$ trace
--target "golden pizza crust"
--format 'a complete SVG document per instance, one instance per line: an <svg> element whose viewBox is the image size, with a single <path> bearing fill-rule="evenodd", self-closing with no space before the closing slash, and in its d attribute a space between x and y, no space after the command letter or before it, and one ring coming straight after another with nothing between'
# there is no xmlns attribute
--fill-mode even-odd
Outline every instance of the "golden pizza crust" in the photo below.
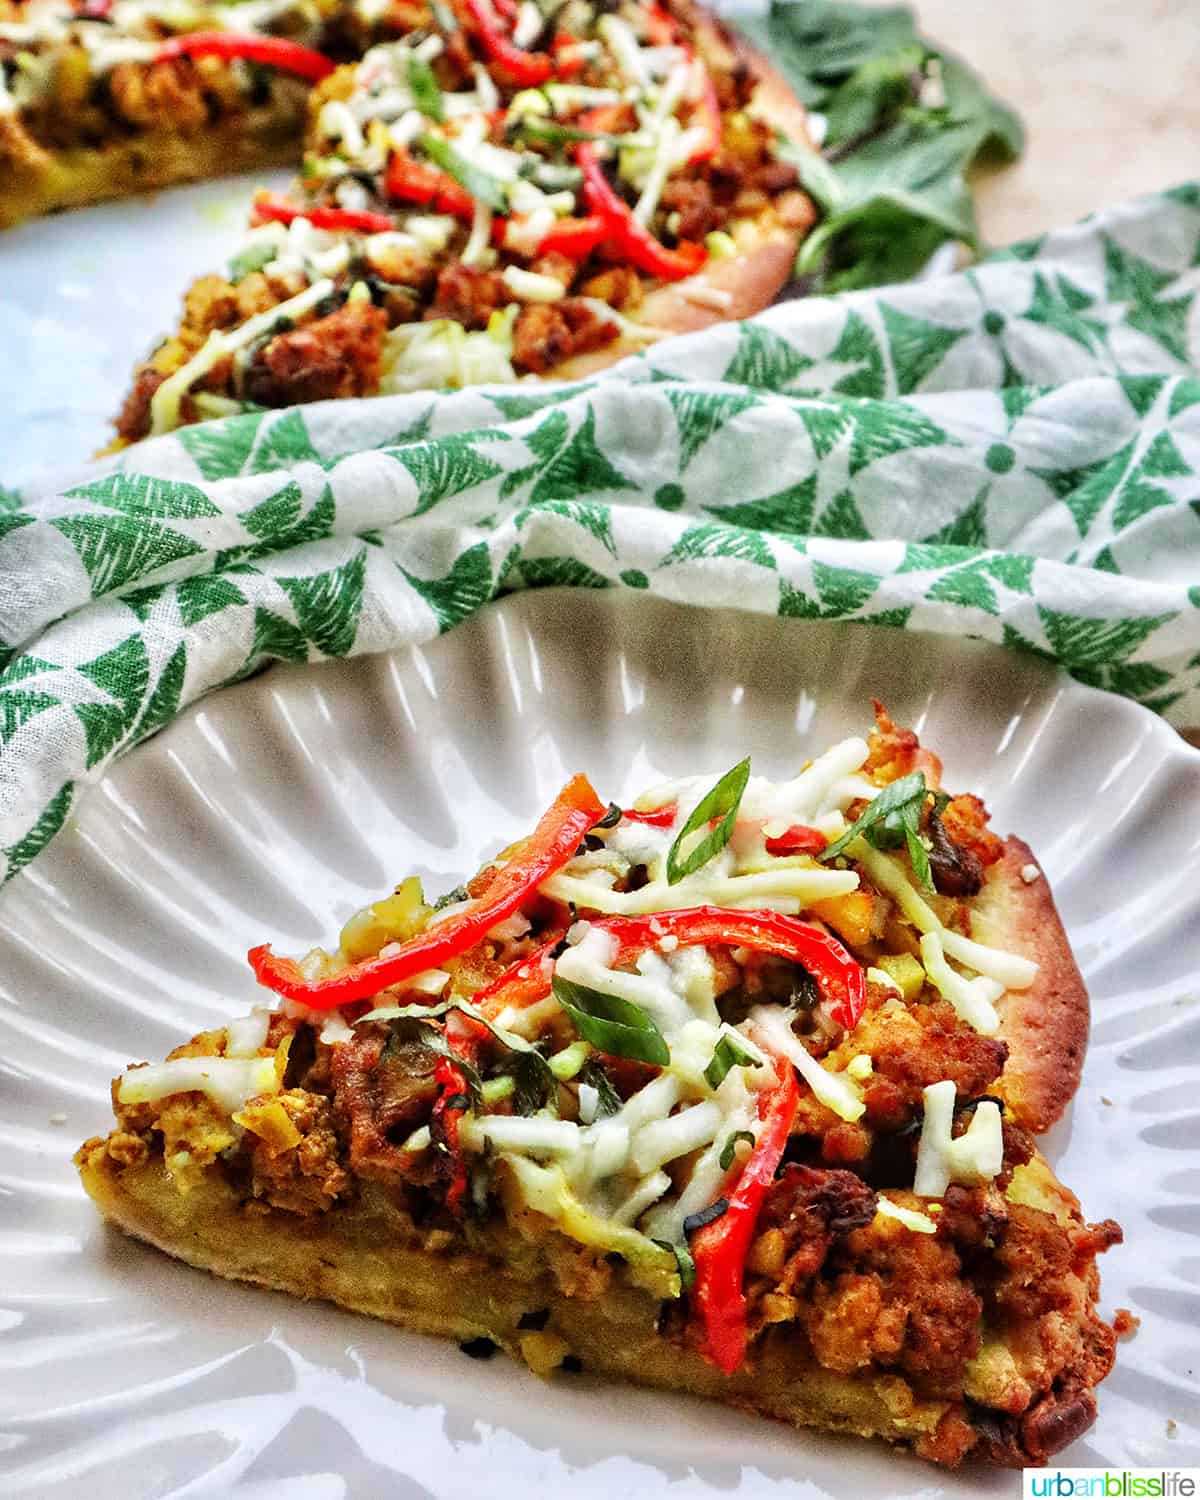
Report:
<svg viewBox="0 0 1200 1500"><path fill-rule="evenodd" d="M983 890L971 901L973 935L980 940L1036 960L1040 970L1030 989L1009 992L999 1006L1001 1021L1000 1035L1009 1045L1009 1056L998 1088L1020 1124L1038 1133L1046 1130L1059 1119L1079 1086L1089 1029L1089 999L1049 884L1029 846L1017 837L1007 838L1003 856L989 871ZM1023 871L1037 876L1026 881Z"/></svg>
<svg viewBox="0 0 1200 1500"><path fill-rule="evenodd" d="M180 1192L157 1155L135 1166L115 1162L104 1141L95 1140L82 1147L77 1159L85 1188L110 1223L195 1267L307 1299L321 1299L419 1332L464 1340L483 1337L544 1371L569 1351L592 1370L644 1385L702 1396L790 1423L906 1444L945 1463L958 1461L939 1450L944 1419L965 1431L963 1401L925 1399L894 1369L840 1373L817 1364L795 1325L774 1325L754 1346L749 1363L731 1377L723 1375L694 1352L659 1332L661 1303L616 1275L600 1297L564 1296L545 1250L559 1236L547 1227L540 1240L498 1225L480 1232L480 1244L468 1251L424 1247L412 1222L376 1183L360 1181L356 1198L323 1214L301 1217L243 1199L222 1172L211 1167L186 1194ZM1019 1383L1020 1349L995 1335L970 1370L967 1384L974 1402L1011 1402L1014 1380ZM1050 1212L1063 1223L1078 1222L1077 1203L1039 1158L1015 1174L1010 1196ZM519 1325L523 1316L548 1309L542 1329L558 1342L557 1356L546 1362L543 1339L532 1342ZM1081 1277L1067 1290L1074 1315L1087 1320L1091 1297Z"/></svg>
<svg viewBox="0 0 1200 1500"><path fill-rule="evenodd" d="M303 116L303 100L280 89L277 104L215 124L201 133L183 133L167 129L142 131L131 137L113 140L101 146L42 152L20 165L0 159L0 230L30 217L232 173L287 165L294 160Z"/></svg>

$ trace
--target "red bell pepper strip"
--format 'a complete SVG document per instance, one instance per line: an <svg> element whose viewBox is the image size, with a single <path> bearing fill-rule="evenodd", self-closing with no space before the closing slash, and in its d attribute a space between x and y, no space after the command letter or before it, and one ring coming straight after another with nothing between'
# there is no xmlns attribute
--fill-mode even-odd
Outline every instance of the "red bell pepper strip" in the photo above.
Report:
<svg viewBox="0 0 1200 1500"><path fill-rule="evenodd" d="M536 253L540 256L555 252L560 253L575 261L583 261L610 232L604 220L597 216L584 218L566 217L559 220L538 245Z"/></svg>
<svg viewBox="0 0 1200 1500"><path fill-rule="evenodd" d="M601 917L590 924L617 939L616 963L654 948L665 937L673 937L679 946L737 946L775 954L801 964L814 977L836 1023L851 1030L866 1008L864 970L836 937L793 917L767 910L747 910L702 906L635 917ZM552 991L552 975L547 964L534 969L531 957L512 967L486 989L490 1004L498 1009L507 1004L532 1004Z"/></svg>
<svg viewBox="0 0 1200 1500"><path fill-rule="evenodd" d="M559 32L551 44L556 76L560 80L570 79L582 71L587 56L580 51L580 39L567 32Z"/></svg>
<svg viewBox="0 0 1200 1500"><path fill-rule="evenodd" d="M675 249L669 249L653 237L648 230L633 217L631 210L610 185L601 167L594 142L580 142L576 149L576 160L583 172L583 192L589 211L603 219L608 227L608 238L616 251L640 270L666 281L676 281L695 274L708 258L705 247L682 240Z"/></svg>
<svg viewBox="0 0 1200 1500"><path fill-rule="evenodd" d="M645 812L627 808L622 814L623 820L660 828L672 827L678 812L677 804L671 803Z"/></svg>
<svg viewBox="0 0 1200 1500"><path fill-rule="evenodd" d="M690 1247L697 1272L692 1303L704 1325L706 1358L729 1376L743 1364L747 1345L746 1302L743 1287L745 1263L761 1207L784 1152L800 1094L794 1070L786 1058L775 1058L778 1087L760 1094L759 1110L761 1126L755 1143L724 1214L692 1235Z"/></svg>
<svg viewBox="0 0 1200 1500"><path fill-rule="evenodd" d="M397 150L390 157L385 178L385 191L390 198L420 205L430 205L438 212L469 220L474 215L474 201L469 193L449 175L438 168L415 160L407 151Z"/></svg>
<svg viewBox="0 0 1200 1500"><path fill-rule="evenodd" d="M650 4L643 13L648 41L653 46L664 46L673 44L676 40L677 30L674 20L659 4Z"/></svg>
<svg viewBox="0 0 1200 1500"><path fill-rule="evenodd" d="M553 952L561 943L563 934L559 932L472 996L472 1003L490 1019L506 1007L523 1008L545 997L551 990Z"/></svg>
<svg viewBox="0 0 1200 1500"><path fill-rule="evenodd" d="M719 99L710 73L705 68L704 89L696 112L707 131L707 140L689 156L689 165L710 160L717 155L722 143L722 119Z"/></svg>
<svg viewBox="0 0 1200 1500"><path fill-rule="evenodd" d="M469 1183L469 1174L459 1135L459 1123L469 1105L451 1104L452 1100L468 1095L465 1074L447 1057L443 1056L438 1059L435 1071L435 1080L440 1086L440 1093L433 1107L430 1123L431 1137L446 1155L450 1169L450 1182L446 1196L447 1207L453 1212L459 1212Z"/></svg>
<svg viewBox="0 0 1200 1500"><path fill-rule="evenodd" d="M390 231L396 228L394 220L388 215L362 210L349 210L330 206L312 207L297 206L280 195L262 191L254 199L252 221L256 224L271 222L289 224L300 217L307 220L317 229L333 231L344 230L371 234Z"/></svg>
<svg viewBox="0 0 1200 1500"><path fill-rule="evenodd" d="M465 5L475 24L481 44L489 60L502 69L514 85L525 88L536 88L554 76L554 65L550 57L543 53L531 53L519 47L498 29L483 0L465 0Z"/></svg>
<svg viewBox="0 0 1200 1500"><path fill-rule="evenodd" d="M512 26L518 18L518 7L515 0L492 0L493 8L498 14Z"/></svg>
<svg viewBox="0 0 1200 1500"><path fill-rule="evenodd" d="M827 846L829 841L819 830L803 825L792 825L779 836L766 838L765 847L768 854L773 855L807 854L814 855L821 853Z"/></svg>
<svg viewBox="0 0 1200 1500"><path fill-rule="evenodd" d="M155 53L153 61L158 62L184 57L213 56L228 60L240 59L269 65L314 83L319 82L335 70L335 63L323 54L285 38L222 30L218 31L197 31L172 37L162 42Z"/></svg>
<svg viewBox="0 0 1200 1500"><path fill-rule="evenodd" d="M474 946L492 927L514 913L539 885L573 857L583 835L608 812L586 777L578 774L567 783L527 840L517 848L483 893L468 909L435 925L397 948L390 956L364 960L326 978L306 979L295 960L274 955L267 944L249 950L248 960L259 983L279 994L318 1009L328 1009L371 996L457 956Z"/></svg>

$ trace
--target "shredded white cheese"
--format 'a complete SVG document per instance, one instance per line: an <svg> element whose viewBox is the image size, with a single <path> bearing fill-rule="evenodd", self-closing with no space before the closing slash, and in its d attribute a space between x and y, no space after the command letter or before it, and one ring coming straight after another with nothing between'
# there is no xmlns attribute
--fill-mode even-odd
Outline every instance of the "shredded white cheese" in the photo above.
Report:
<svg viewBox="0 0 1200 1500"><path fill-rule="evenodd" d="M156 435L171 431L179 425L181 403L188 390L223 358L269 333L283 319L294 321L322 302L335 289L332 279L322 279L287 301L256 315L236 329L224 332L214 331L199 351L156 390L151 401L151 433Z"/></svg>
<svg viewBox="0 0 1200 1500"><path fill-rule="evenodd" d="M280 1091L280 1081L274 1057L240 1058L197 1056L179 1058L128 1070L122 1077L118 1086L117 1099L122 1104L153 1103L176 1094L194 1091L204 1093L230 1114L240 1111L251 1098Z"/></svg>
<svg viewBox="0 0 1200 1500"><path fill-rule="evenodd" d="M990 1100L981 1101L975 1108L968 1131L956 1139L952 1137L956 1087L952 1080L944 1080L924 1088L924 1118L918 1148L914 1192L923 1197L941 1198L951 1182L967 1185L978 1185L991 1181L1003 1166L1003 1136L1001 1112L997 1104Z"/></svg>
<svg viewBox="0 0 1200 1500"><path fill-rule="evenodd" d="M815 1097L841 1118L849 1122L857 1121L866 1110L861 1090L853 1078L827 1069L811 1055L792 1031L789 1013L778 1006L760 1005L750 1012L750 1022L763 1036L773 1051L787 1057L808 1084Z"/></svg>

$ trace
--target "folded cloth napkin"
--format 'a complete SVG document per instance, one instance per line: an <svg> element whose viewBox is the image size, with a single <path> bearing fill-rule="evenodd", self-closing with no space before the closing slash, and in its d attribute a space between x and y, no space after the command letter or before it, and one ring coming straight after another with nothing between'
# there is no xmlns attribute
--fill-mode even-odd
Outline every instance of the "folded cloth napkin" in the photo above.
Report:
<svg viewBox="0 0 1200 1500"><path fill-rule="evenodd" d="M81 788L197 698L278 658L301 662L426 642L505 591L549 585L636 588L695 604L982 637L1055 660L1083 681L1130 696L1181 725L1200 721L1200 185L1142 199L1000 254L965 272L873 291L784 303L754 320L660 343L587 383L402 396L245 415L182 430L92 467L50 495L0 494L0 880L12 877L57 834Z"/></svg>

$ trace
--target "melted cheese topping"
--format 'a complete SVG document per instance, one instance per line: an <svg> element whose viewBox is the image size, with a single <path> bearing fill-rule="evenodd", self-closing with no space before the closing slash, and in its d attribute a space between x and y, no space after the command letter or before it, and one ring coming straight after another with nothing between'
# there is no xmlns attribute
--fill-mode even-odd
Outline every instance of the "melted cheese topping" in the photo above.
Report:
<svg viewBox="0 0 1200 1500"><path fill-rule="evenodd" d="M941 1197L951 1182L972 1186L990 1182L1003 1166L1003 1133L1000 1109L994 1101L985 1100L976 1105L968 1131L956 1139L952 1137L956 1088L952 1080L944 1080L923 1089L925 1113L918 1148L914 1192L924 1197Z"/></svg>
<svg viewBox="0 0 1200 1500"><path fill-rule="evenodd" d="M280 1091L280 1080L274 1057L235 1058L198 1056L178 1058L129 1070L121 1077L116 1098L122 1104L155 1103L176 1094L194 1091L203 1093L231 1115L244 1108L251 1098Z"/></svg>

